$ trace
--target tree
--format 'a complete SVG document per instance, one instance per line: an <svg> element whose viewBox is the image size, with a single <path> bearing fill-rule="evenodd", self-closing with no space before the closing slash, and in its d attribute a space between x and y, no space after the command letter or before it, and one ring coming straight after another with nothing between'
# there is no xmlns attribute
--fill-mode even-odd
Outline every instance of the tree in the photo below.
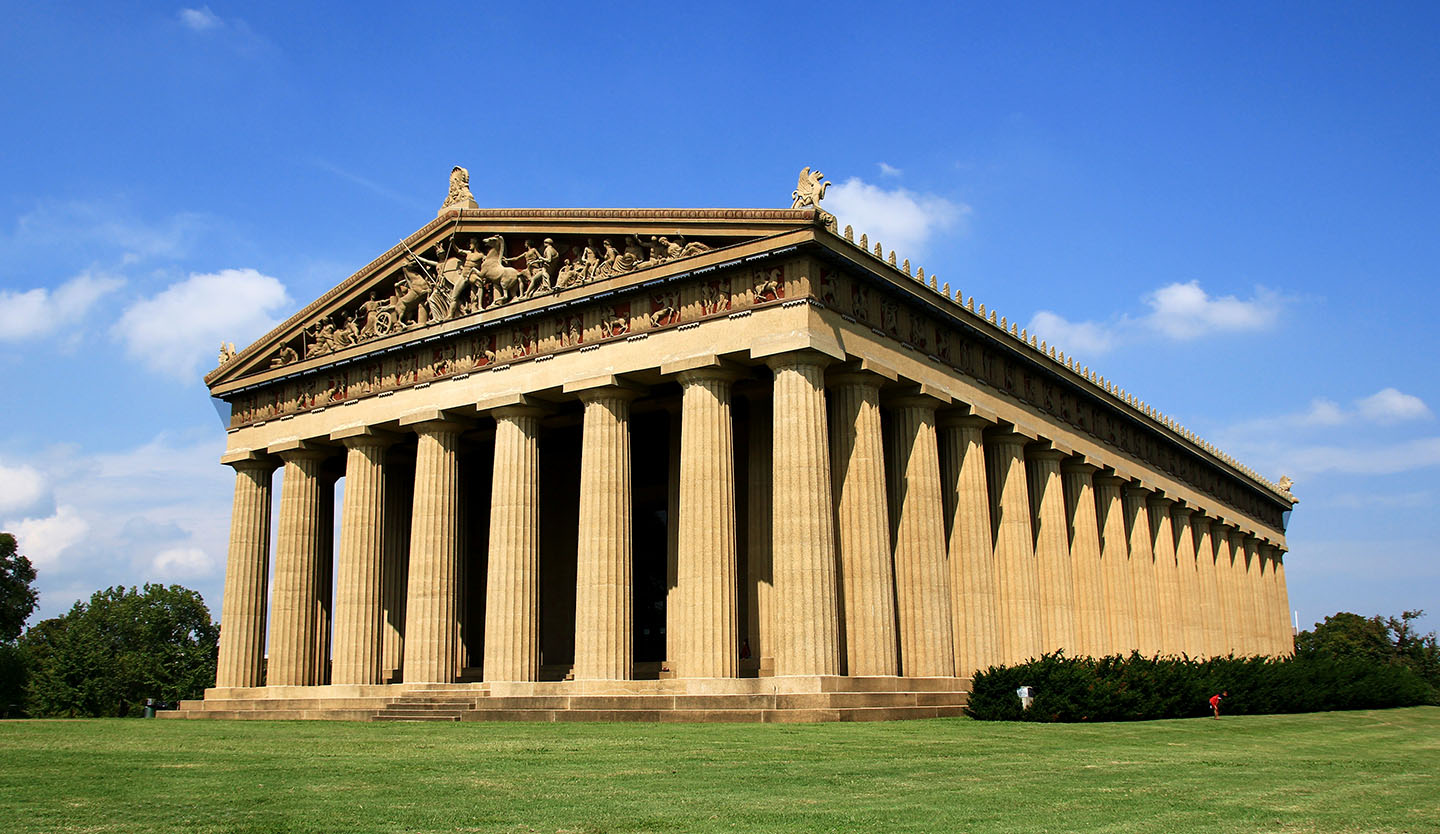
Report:
<svg viewBox="0 0 1440 834"><path fill-rule="evenodd" d="M1409 667L1432 687L1440 688L1440 645L1435 632L1419 635L1412 623L1424 615L1424 610L1403 611L1400 617L1362 616L1347 612L1341 612L1327 617L1311 631L1302 631L1296 638L1296 656L1341 659L1360 658Z"/></svg>
<svg viewBox="0 0 1440 834"><path fill-rule="evenodd" d="M22 632L24 624L37 605L38 594L32 585L36 578L36 572L29 559L18 553L17 539L11 533L0 533L0 644L13 644Z"/></svg>
<svg viewBox="0 0 1440 834"><path fill-rule="evenodd" d="M28 558L18 553L18 545L14 536L8 533L0 533L0 717L13 717L23 714L23 705L28 670L25 653L16 643L25 623L38 602L38 595L33 585L37 573Z"/></svg>
<svg viewBox="0 0 1440 834"><path fill-rule="evenodd" d="M22 641L30 657L29 712L36 716L122 716L139 714L147 697L170 702L198 697L214 680L218 631L199 593L176 585L145 584L143 591L118 586L94 593L88 603L78 601L66 615L42 621L28 631Z"/></svg>

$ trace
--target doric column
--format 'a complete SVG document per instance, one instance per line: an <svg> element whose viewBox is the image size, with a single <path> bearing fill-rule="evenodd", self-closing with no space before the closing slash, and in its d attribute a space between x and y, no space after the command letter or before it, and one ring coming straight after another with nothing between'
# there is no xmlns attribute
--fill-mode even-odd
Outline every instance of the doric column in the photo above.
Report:
<svg viewBox="0 0 1440 834"><path fill-rule="evenodd" d="M1224 616L1216 554L1216 543L1212 535L1211 519L1202 513L1195 513L1190 520L1194 531L1199 589L1203 644L1202 657L1222 656L1228 651L1224 627Z"/></svg>
<svg viewBox="0 0 1440 834"><path fill-rule="evenodd" d="M1075 655L1075 607L1073 578L1071 569L1065 501L1060 467L1065 454L1044 445L1031 445L1027 451L1027 481L1030 491L1038 592L1041 648L1047 652L1062 650Z"/></svg>
<svg viewBox="0 0 1440 834"><path fill-rule="evenodd" d="M996 581L1003 650L1001 661L1007 664L1016 664L1041 655L1043 649L1040 638L1038 577L1036 571L1024 450L1029 438L1015 433L996 431L987 433L986 444L991 496L991 510L994 528Z"/></svg>
<svg viewBox="0 0 1440 834"><path fill-rule="evenodd" d="M1215 548L1216 576L1223 632L1221 655L1238 654L1243 652L1239 643L1240 625L1236 589L1236 570L1230 530L1222 523L1217 522L1211 524L1211 533Z"/></svg>
<svg viewBox="0 0 1440 834"><path fill-rule="evenodd" d="M1257 618L1262 640L1262 654L1273 657L1279 654L1280 638L1278 608L1276 604L1274 574L1273 548L1262 542L1256 542L1256 557L1260 571L1260 582L1257 592Z"/></svg>
<svg viewBox="0 0 1440 834"><path fill-rule="evenodd" d="M840 669L833 508L823 378L829 359L821 354L805 351L772 356L766 361L774 373L773 502L785 514L785 523L773 525L772 564L777 599L774 608L776 674L781 675L837 675Z"/></svg>
<svg viewBox="0 0 1440 834"><path fill-rule="evenodd" d="M773 393L768 386L749 395L750 412L748 437L747 494L747 629L752 657L757 658L761 674L774 673L773 607L774 603L774 589L771 554L773 511L771 492L773 485L772 469Z"/></svg>
<svg viewBox="0 0 1440 834"><path fill-rule="evenodd" d="M1243 571L1240 577L1240 596L1241 610L1244 626L1244 643L1246 653L1252 655L1262 655L1267 653L1260 615L1260 593L1263 581L1257 547L1257 541L1254 537L1242 534L1241 541L1236 553L1243 557L1242 563Z"/></svg>
<svg viewBox="0 0 1440 834"><path fill-rule="evenodd" d="M268 457L231 462L236 474L222 613L222 624L215 686L220 687L258 687L264 683L264 656L270 541L271 484L276 462Z"/></svg>
<svg viewBox="0 0 1440 834"><path fill-rule="evenodd" d="M394 462L387 463L383 470L385 480L384 549L382 572L382 599L383 617L382 658L383 680L391 682L403 679L403 645L408 578L409 550L413 504L414 474L408 460L404 465Z"/></svg>
<svg viewBox="0 0 1440 834"><path fill-rule="evenodd" d="M1129 547L1122 499L1123 479L1110 475L1101 475L1094 478L1098 526L1101 532L1101 570L1104 580L1107 633L1107 654L1127 655L1139 647L1136 619L1133 580L1129 567Z"/></svg>
<svg viewBox="0 0 1440 834"><path fill-rule="evenodd" d="M321 466L329 452L313 449L291 449L279 453L284 462L277 539L267 685L317 685L321 680L317 648L320 626L322 580L320 575L324 558L323 503L334 500L323 488Z"/></svg>
<svg viewBox="0 0 1440 834"><path fill-rule="evenodd" d="M1159 627L1159 608L1152 534L1148 514L1149 491L1132 483L1124 491L1125 516L1129 546L1129 563L1135 602L1135 617L1139 650L1144 656L1155 656L1163 649Z"/></svg>
<svg viewBox="0 0 1440 834"><path fill-rule="evenodd" d="M942 418L941 424L944 437L942 467L943 484L950 497L946 504L952 509L948 546L956 675L970 676L976 671L1001 662L990 504L982 431L992 425L978 416Z"/></svg>
<svg viewBox="0 0 1440 834"><path fill-rule="evenodd" d="M625 680L633 677L633 572L632 495L629 406L637 392L616 385L579 391L584 407L583 443L580 468L574 677L578 680Z"/></svg>
<svg viewBox="0 0 1440 834"><path fill-rule="evenodd" d="M1276 584L1277 603L1282 617L1282 623L1281 634L1278 646L1278 652L1280 656L1288 656L1294 654L1294 632L1288 598L1288 593L1285 577L1284 552L1276 548L1274 552L1274 580Z"/></svg>
<svg viewBox="0 0 1440 834"><path fill-rule="evenodd" d="M1061 466L1066 504L1075 610L1076 638L1072 655L1100 657L1108 653L1108 638L1100 539L1093 482L1095 468L1082 462L1070 461Z"/></svg>
<svg viewBox="0 0 1440 834"><path fill-rule="evenodd" d="M1201 578L1191 521L1194 509L1178 503L1172 511L1178 577L1179 613L1184 639L1183 651L1191 658L1203 658L1206 652L1203 625Z"/></svg>
<svg viewBox="0 0 1440 834"><path fill-rule="evenodd" d="M900 665L897 653L896 592L886 508L887 497L879 393L880 378L866 372L849 372L830 377L832 471L836 514L835 536L840 568L840 622L846 658L846 675L899 675Z"/></svg>
<svg viewBox="0 0 1440 834"><path fill-rule="evenodd" d="M1155 576L1157 592L1157 619L1160 650L1165 655L1181 655L1186 651L1183 626L1183 616L1180 611L1179 576L1171 514L1172 502L1158 495L1151 495L1147 506L1152 532L1152 550L1155 562Z"/></svg>
<svg viewBox="0 0 1440 834"><path fill-rule="evenodd" d="M539 461L538 446L540 409L525 405L506 406L490 412L496 421L496 431L488 557L483 678L487 681L536 681L539 674Z"/></svg>
<svg viewBox="0 0 1440 834"><path fill-rule="evenodd" d="M406 605L404 680L408 683L421 682L450 683L458 676L460 659L457 639L459 550L458 449L462 425L437 419L412 426L418 435Z"/></svg>
<svg viewBox="0 0 1440 834"><path fill-rule="evenodd" d="M894 554L895 586L899 626L901 673L907 676L953 676L955 672L953 654L949 583L935 418L936 400L920 395L900 398L893 402L896 440L896 533Z"/></svg>
<svg viewBox="0 0 1440 834"><path fill-rule="evenodd" d="M676 624L681 615L681 609L678 576L680 529L679 519L681 470L682 407L680 402L670 402L666 408L668 421L667 444L667 527L666 598L665 661L663 668L671 675L681 653L676 638Z"/></svg>
<svg viewBox="0 0 1440 834"><path fill-rule="evenodd" d="M737 565L733 433L730 392L734 374L721 368L703 368L681 372L677 377L683 389L680 474L678 573L679 617L672 619L679 654L671 666L678 676L689 678L734 677L738 676Z"/></svg>
<svg viewBox="0 0 1440 834"><path fill-rule="evenodd" d="M337 556L332 678L334 684L382 684L382 620L383 568L385 541L385 488L384 457L392 438L366 430L343 437L331 437L342 441L347 450L339 552Z"/></svg>

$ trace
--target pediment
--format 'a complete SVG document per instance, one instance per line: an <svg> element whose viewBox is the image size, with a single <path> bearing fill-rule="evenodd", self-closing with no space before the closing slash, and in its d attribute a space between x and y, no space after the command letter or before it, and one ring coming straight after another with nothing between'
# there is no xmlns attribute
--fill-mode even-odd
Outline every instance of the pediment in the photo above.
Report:
<svg viewBox="0 0 1440 834"><path fill-rule="evenodd" d="M825 221L814 209L648 209L448 210L243 350L224 356L221 366L206 375L206 384L218 395L235 387L287 375L355 353L420 341L452 331L512 305L556 302L681 268L700 259L723 260L726 248L815 226Z"/></svg>

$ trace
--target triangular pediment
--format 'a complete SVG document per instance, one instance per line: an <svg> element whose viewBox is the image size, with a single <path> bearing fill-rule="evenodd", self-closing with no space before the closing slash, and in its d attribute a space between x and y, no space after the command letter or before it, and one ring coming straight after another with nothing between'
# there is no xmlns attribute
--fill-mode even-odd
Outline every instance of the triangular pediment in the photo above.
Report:
<svg viewBox="0 0 1440 834"><path fill-rule="evenodd" d="M513 305L557 304L633 281L726 259L725 250L761 239L813 228L824 220L814 209L470 209L446 211L256 341L228 358L204 379L214 393L287 375L355 353L424 340L461 328Z"/></svg>

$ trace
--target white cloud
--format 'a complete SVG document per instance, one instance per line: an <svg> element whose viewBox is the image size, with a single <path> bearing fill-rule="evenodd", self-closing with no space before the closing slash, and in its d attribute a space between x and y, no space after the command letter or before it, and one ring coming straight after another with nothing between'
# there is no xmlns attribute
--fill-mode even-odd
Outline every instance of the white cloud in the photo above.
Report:
<svg viewBox="0 0 1440 834"><path fill-rule="evenodd" d="M24 519L7 523L7 527L13 532L21 546L21 551L39 568L49 568L59 563L67 550L83 541L90 530L90 525L81 515L76 507L67 504L59 506L55 513L47 517Z"/></svg>
<svg viewBox="0 0 1440 834"><path fill-rule="evenodd" d="M1357 412L1364 418L1384 423L1390 423L1433 418L1433 414L1426 404L1418 397L1403 393L1392 387L1384 389L1357 402Z"/></svg>
<svg viewBox="0 0 1440 834"><path fill-rule="evenodd" d="M898 177L903 174L903 170L890 165L882 161L877 164L883 176Z"/></svg>
<svg viewBox="0 0 1440 834"><path fill-rule="evenodd" d="M1040 311L1029 322L1027 329L1054 345L1061 347L1068 353L1075 352L1091 355L1099 355L1109 351L1115 343L1116 335L1114 331L1096 322L1072 322L1050 311Z"/></svg>
<svg viewBox="0 0 1440 834"><path fill-rule="evenodd" d="M87 273L76 276L52 291L45 288L37 288L22 292L0 291L0 341L23 341L38 338L78 323L100 299L122 286L124 280L106 275L92 275Z"/></svg>
<svg viewBox="0 0 1440 834"><path fill-rule="evenodd" d="M1170 338L1177 340L1191 340L1217 332L1253 331L1266 329L1277 320L1281 300L1277 295L1262 289L1251 300L1242 300L1234 296L1212 297L1201 288L1198 281L1169 284L1148 295L1145 300L1152 311L1141 320L1147 326Z"/></svg>
<svg viewBox="0 0 1440 834"><path fill-rule="evenodd" d="M45 262L59 260L76 251L84 255L82 262L116 262L127 265L157 258L174 258L186 255L202 235L218 226L215 218L184 211L159 220L138 219L121 201L88 200L84 201L47 201L18 219L13 231L0 240L0 250L13 262L38 260Z"/></svg>
<svg viewBox="0 0 1440 834"><path fill-rule="evenodd" d="M0 464L0 517L29 513L34 511L51 496L46 478L32 466L22 465L11 467Z"/></svg>
<svg viewBox="0 0 1440 834"><path fill-rule="evenodd" d="M224 25L223 21L210 10L208 6L204 6L199 9L182 8L178 14L180 22L188 28L194 31L204 31L219 28Z"/></svg>
<svg viewBox="0 0 1440 834"><path fill-rule="evenodd" d="M913 258L923 254L925 245L934 234L962 223L970 211L969 207L932 194L919 194L903 188L888 190L853 177L828 189L825 207L836 215L840 226L853 225L856 236L867 234L872 246L878 241L904 258Z"/></svg>
<svg viewBox="0 0 1440 834"><path fill-rule="evenodd" d="M1293 471L1299 475L1331 472L1350 475L1387 475L1440 465L1440 437L1426 437L1391 443L1380 443L1350 446L1318 444L1279 450L1277 457L1282 458L1281 467L1288 472Z"/></svg>
<svg viewBox="0 0 1440 834"><path fill-rule="evenodd" d="M180 547L163 550L152 559L152 566L159 576L165 579L183 579L209 575L215 573L215 562L204 550L194 547Z"/></svg>
<svg viewBox="0 0 1440 834"><path fill-rule="evenodd" d="M200 367L209 367L221 341L232 341L243 345L267 331L277 322L274 313L291 303L285 288L279 280L252 269L227 269L217 273L193 274L187 279L172 285L154 296L137 302L126 310L112 332L125 344L127 353L153 370L184 380L196 378Z"/></svg>

